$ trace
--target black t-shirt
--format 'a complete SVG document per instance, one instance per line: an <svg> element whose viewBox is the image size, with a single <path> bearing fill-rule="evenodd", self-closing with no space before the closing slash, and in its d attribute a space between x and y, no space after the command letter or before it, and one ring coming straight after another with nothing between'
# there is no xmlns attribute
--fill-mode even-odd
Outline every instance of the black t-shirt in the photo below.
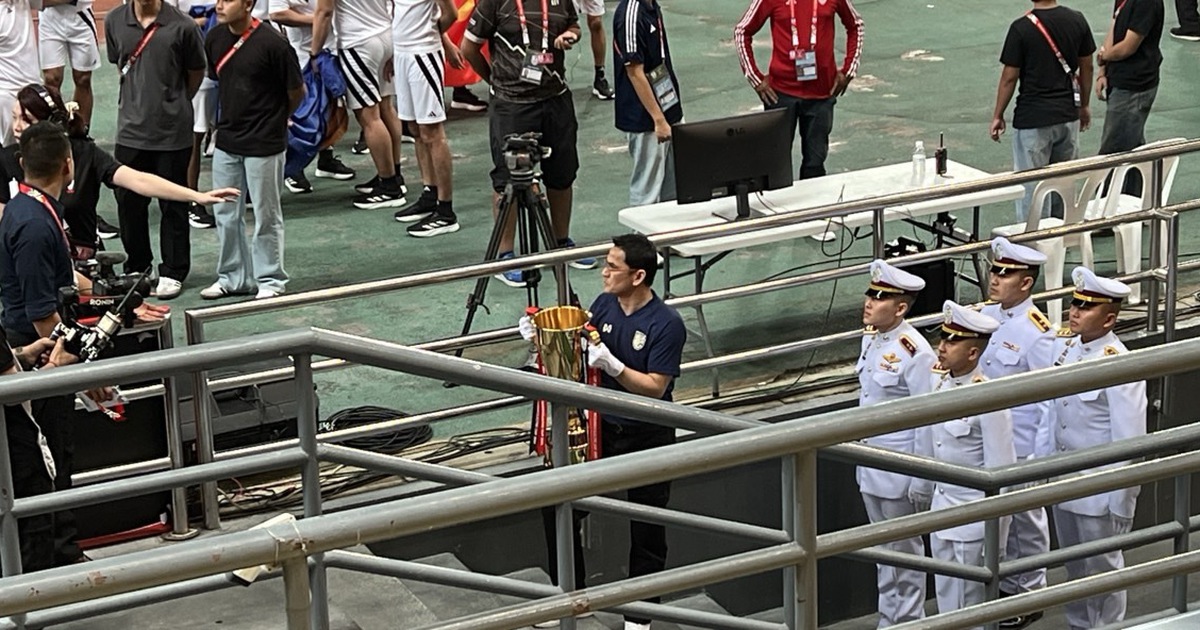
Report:
<svg viewBox="0 0 1200 630"><path fill-rule="evenodd" d="M491 66L491 87L494 95L508 101L529 103L543 101L567 92L568 88L565 77L565 53L552 45L556 38L579 23L574 2L569 0L479 0L470 19L466 36L476 43L490 42ZM542 67L541 83L536 85L521 80L521 74L527 54L516 2L521 1L525 13L530 51L542 51L543 29L542 3L546 2L548 17L548 28L546 32L547 51L552 53L552 63Z"/></svg>
<svg viewBox="0 0 1200 630"><path fill-rule="evenodd" d="M70 138L75 172L75 179L59 200L64 208L63 219L72 243L83 247L96 248L98 244L96 208L99 202L101 184L110 188L114 187L113 177L121 164L107 152L98 146L89 136ZM0 202L6 203L10 201L15 182L23 181L24 175L19 162L19 145L15 144L0 150Z"/></svg>
<svg viewBox="0 0 1200 630"><path fill-rule="evenodd" d="M1116 88L1138 92L1157 87L1159 80L1159 70L1162 60L1160 44L1165 18L1163 0L1115 0L1113 43L1117 44L1125 39L1129 30L1142 36L1143 40L1135 52L1125 59L1107 64L1106 73L1109 89Z"/></svg>
<svg viewBox="0 0 1200 630"><path fill-rule="evenodd" d="M205 41L209 77L218 81L219 113L216 129L216 145L218 149L238 156L263 157L285 152L287 145L287 124L290 113L288 93L304 86L296 53L280 33L262 23L223 66L218 77L217 66L242 36L220 25L208 32Z"/></svg>
<svg viewBox="0 0 1200 630"><path fill-rule="evenodd" d="M1032 11L1054 41L1073 74L1067 75L1044 35L1026 15L1011 23L1000 57L1001 64L1020 69L1019 88L1013 119L1013 128L1030 129L1066 123L1078 120L1078 109L1074 103L1073 77L1079 66L1079 59L1093 54L1096 48L1089 24L1081 13L1063 6L1047 9L1037 9ZM1088 90L1091 86L1082 86L1080 90Z"/></svg>

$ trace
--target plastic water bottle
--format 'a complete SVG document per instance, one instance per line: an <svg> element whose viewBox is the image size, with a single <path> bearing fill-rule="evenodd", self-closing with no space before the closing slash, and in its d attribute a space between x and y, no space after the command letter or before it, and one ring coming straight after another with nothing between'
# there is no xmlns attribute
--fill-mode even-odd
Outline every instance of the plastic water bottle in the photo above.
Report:
<svg viewBox="0 0 1200 630"><path fill-rule="evenodd" d="M915 144L915 148L912 157L912 162L911 185L915 187L923 186L925 179L926 153L923 141L918 140Z"/></svg>

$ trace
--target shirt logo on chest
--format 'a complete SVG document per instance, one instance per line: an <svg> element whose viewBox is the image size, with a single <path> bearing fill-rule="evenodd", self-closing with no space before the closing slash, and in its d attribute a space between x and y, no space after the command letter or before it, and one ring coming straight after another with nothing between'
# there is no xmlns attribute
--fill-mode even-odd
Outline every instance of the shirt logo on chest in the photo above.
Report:
<svg viewBox="0 0 1200 630"><path fill-rule="evenodd" d="M611 333L613 329L613 327L611 323L604 323L601 329L603 333Z"/></svg>
<svg viewBox="0 0 1200 630"><path fill-rule="evenodd" d="M641 331L636 331L633 336L632 341L632 347L634 351L639 351L644 348L646 341L646 334Z"/></svg>

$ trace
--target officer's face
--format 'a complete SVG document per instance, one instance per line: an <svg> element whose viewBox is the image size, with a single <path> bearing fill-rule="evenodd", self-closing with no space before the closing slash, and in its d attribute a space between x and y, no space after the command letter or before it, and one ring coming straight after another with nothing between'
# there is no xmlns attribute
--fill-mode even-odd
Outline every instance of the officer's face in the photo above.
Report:
<svg viewBox="0 0 1200 630"><path fill-rule="evenodd" d="M1004 273L997 273L995 267L990 274L989 289L989 299L1004 305L1012 305L1023 300L1032 288L1033 278L1023 273L1008 271Z"/></svg>
<svg viewBox="0 0 1200 630"><path fill-rule="evenodd" d="M624 249L613 246L606 255L605 263L601 270L604 292L620 296L629 294L645 278L645 272L641 270L634 270L626 263Z"/></svg>
<svg viewBox="0 0 1200 630"><path fill-rule="evenodd" d="M1116 315L1106 306L1097 304L1077 305L1073 303L1069 313L1069 329L1074 333L1087 341L1103 335L1116 324Z"/></svg>
<svg viewBox="0 0 1200 630"><path fill-rule="evenodd" d="M955 374L959 374L973 368L979 357L978 347L973 341L958 338L954 340L943 339L939 342L937 350L939 362L942 368L946 369Z"/></svg>
<svg viewBox="0 0 1200 630"><path fill-rule="evenodd" d="M863 318L863 324L867 326L873 326L877 328L888 329L895 325L899 319L902 319L907 310L905 303L900 298L890 297L878 298L871 296L867 296L864 303Z"/></svg>

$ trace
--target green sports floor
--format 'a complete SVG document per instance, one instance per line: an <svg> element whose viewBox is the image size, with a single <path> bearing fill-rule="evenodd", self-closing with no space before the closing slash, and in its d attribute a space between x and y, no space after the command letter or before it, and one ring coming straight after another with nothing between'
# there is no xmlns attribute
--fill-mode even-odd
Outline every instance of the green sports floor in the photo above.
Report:
<svg viewBox="0 0 1200 630"><path fill-rule="evenodd" d="M858 76L838 103L828 169L834 173L907 160L916 139L931 146L943 131L953 159L994 173L1011 169L1011 149L1007 137L998 145L986 136L1000 68L997 58L1008 25L1030 6L1019 0L859 0L855 3L865 22L865 49ZM455 206L463 228L458 233L429 239L409 238L388 211L362 211L350 206L350 184L313 178L314 194L285 196L286 267L292 278L287 290L293 293L460 265L481 259L491 228L486 117L455 113L447 126L454 158ZM206 331L210 341L303 326L319 326L408 344L455 335L461 326L469 283L452 283L424 289L277 312L211 324ZM742 0L662 0L688 119L692 121L752 111L760 105L740 73L731 30L747 4ZM622 231L616 212L626 205L630 164L622 134L613 127L612 104L591 98L591 53L585 42L567 57L579 121L580 169L571 235L581 244L601 242ZM855 327L862 296L859 283L846 281L715 304L706 310L718 354ZM416 413L494 395L466 388L447 390L428 380L366 368L354 368L317 374L323 416L350 405L376 404ZM1200 45L1163 38L1162 84L1146 131L1149 140L1200 135ZM709 288L744 284L793 268L815 269L838 264L812 239L739 250L709 274ZM852 356L855 344L746 365L721 372L731 386L751 388L773 381L792 381L806 368ZM170 303L177 312L204 304L197 292L215 279L216 234L193 229L193 269L182 296ZM526 292L491 283L487 312L481 311L474 330L512 326L523 310ZM94 77L97 104L93 127L98 142L111 148L115 125L116 70L108 64ZM445 422L436 428L442 436L526 419L525 409ZM1172 201L1200 196L1200 156L1184 156L1175 182ZM516 342L468 352L468 357L513 366L524 356ZM1069 5L1086 13L1098 41L1104 37L1111 3L1087 0ZM1093 105L1094 128L1081 136L1082 156L1096 153L1104 118L1104 103ZM369 156L350 155L353 131L338 146L339 155L363 177L371 177ZM574 287L586 303L600 288L598 272L573 272ZM1012 204L984 207L983 228L1013 222ZM696 373L682 377L676 397L703 394L709 375ZM1193 231L1200 217L1184 216L1183 252L1200 252L1200 237ZM1100 271L1114 270L1112 238L1097 238ZM859 241L844 254L846 260L870 255L870 241ZM420 179L408 144L404 174L411 186ZM685 359L702 358L704 346L693 336L685 350ZM765 29L755 49L763 68L768 57ZM113 198L106 195L99 212L115 220ZM889 226L891 236L907 234L907 228ZM1168 8L1167 27L1176 24L1172 8ZM176 323L177 343L182 343L182 321ZM963 300L979 297L966 287ZM543 295L553 298L552 285L547 284ZM201 185L209 181L206 163Z"/></svg>

